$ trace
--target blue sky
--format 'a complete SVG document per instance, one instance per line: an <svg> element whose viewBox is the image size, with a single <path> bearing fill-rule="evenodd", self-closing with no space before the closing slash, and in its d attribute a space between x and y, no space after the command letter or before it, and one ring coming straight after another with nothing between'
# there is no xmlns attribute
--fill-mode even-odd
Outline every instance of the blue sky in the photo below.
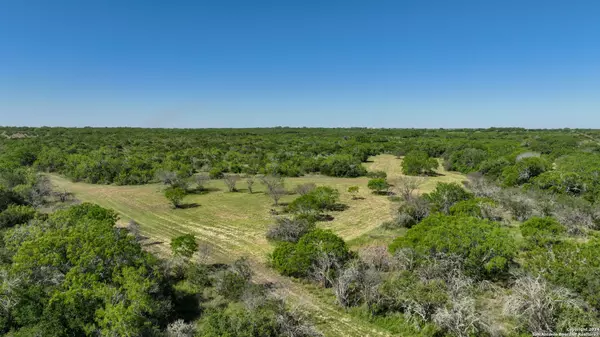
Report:
<svg viewBox="0 0 600 337"><path fill-rule="evenodd" d="M265 1L51 0L0 0L0 125L191 127L321 126L414 127L470 127L515 126L548 128L567 127L600 127L600 1L471 0L410 1L344 0Z"/></svg>

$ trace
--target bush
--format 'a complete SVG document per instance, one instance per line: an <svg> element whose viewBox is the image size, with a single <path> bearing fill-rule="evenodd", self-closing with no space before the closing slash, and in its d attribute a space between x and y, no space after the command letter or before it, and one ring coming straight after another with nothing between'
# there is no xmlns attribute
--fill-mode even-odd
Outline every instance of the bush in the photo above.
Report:
<svg viewBox="0 0 600 337"><path fill-rule="evenodd" d="M487 278L495 278L505 274L516 253L514 240L507 229L501 227L497 224L486 220L482 220L471 217L433 215L428 217L420 223L407 231L405 236L396 238L388 249L393 253L402 248L410 248L424 255L438 253L455 254L465 259L465 270L470 276L482 279Z"/></svg>
<svg viewBox="0 0 600 337"><path fill-rule="evenodd" d="M372 178L383 178L383 179L387 178L387 173L383 171L369 171L366 175L367 177Z"/></svg>
<svg viewBox="0 0 600 337"><path fill-rule="evenodd" d="M505 168L511 165L511 162L507 159L503 157L499 157L501 158L488 159L481 163L479 167L479 172L490 179L495 180L499 178L502 174Z"/></svg>
<svg viewBox="0 0 600 337"><path fill-rule="evenodd" d="M19 224L25 224L30 220L34 219L36 215L36 211L33 207L29 206L25 206L17 205L11 204L13 205L9 205L7 209L0 213L0 229L5 228L12 227Z"/></svg>
<svg viewBox="0 0 600 337"><path fill-rule="evenodd" d="M527 183L532 179L538 176L546 171L547 163L542 158L530 157L518 161L515 165L507 167L503 170L502 177L503 185L507 187L521 185Z"/></svg>
<svg viewBox="0 0 600 337"><path fill-rule="evenodd" d="M592 238L588 242L582 243L576 243L568 241L564 241L554 244L550 249L543 247L529 251L524 262L525 268L535 275L540 274L553 284L564 286L577 292L589 303L597 310L600 310L600 238Z"/></svg>
<svg viewBox="0 0 600 337"><path fill-rule="evenodd" d="M298 185L295 189L296 193L297 193L300 195L304 195L309 193L316 189L316 184L312 183L306 183Z"/></svg>
<svg viewBox="0 0 600 337"><path fill-rule="evenodd" d="M296 244L285 242L278 244L271 256L271 264L277 271L286 276L303 277L307 277L311 269L315 264L321 254L326 254L340 263L345 261L351 256L345 241L328 230L316 229L303 236Z"/></svg>
<svg viewBox="0 0 600 337"><path fill-rule="evenodd" d="M237 182L242 178L239 175L235 174L224 174L223 176L223 180L228 189L229 192L237 192L237 188L236 186Z"/></svg>
<svg viewBox="0 0 600 337"><path fill-rule="evenodd" d="M24 205L27 203L26 202L22 196L17 193L16 193L11 190L4 189L4 188L0 186L0 212L4 211L6 209L11 205L13 204L18 205Z"/></svg>
<svg viewBox="0 0 600 337"><path fill-rule="evenodd" d="M325 175L337 177L355 177L364 176L367 172L359 159L351 155L337 154L339 155L332 155L326 158L321 164L320 168L320 172Z"/></svg>
<svg viewBox="0 0 600 337"><path fill-rule="evenodd" d="M270 240L293 242L297 242L300 238L311 230L315 227L314 221L310 221L309 219L301 218L277 218L275 225L271 226L268 230L266 236Z"/></svg>
<svg viewBox="0 0 600 337"><path fill-rule="evenodd" d="M500 197L500 201L505 208L510 211L514 219L520 221L524 221L533 216L534 215L538 214L537 206L534 199L524 194L517 190L504 190Z"/></svg>
<svg viewBox="0 0 600 337"><path fill-rule="evenodd" d="M425 198L417 197L409 200L403 203L398 209L396 219L396 223L402 227L410 228L420 222L427 217L430 213L430 206L429 202Z"/></svg>
<svg viewBox="0 0 600 337"><path fill-rule="evenodd" d="M457 151L451 154L447 162L447 170L458 171L464 173L472 172L477 170L482 162L486 160L488 153L484 150L477 149L473 148L468 148L463 150Z"/></svg>
<svg viewBox="0 0 600 337"><path fill-rule="evenodd" d="M198 244L193 234L185 234L172 239L170 244L173 254L189 258L198 250Z"/></svg>
<svg viewBox="0 0 600 337"><path fill-rule="evenodd" d="M187 192L183 189L179 187L170 187L166 189L164 193L166 198L170 201L174 208L178 208L181 204L181 202L185 196Z"/></svg>
<svg viewBox="0 0 600 337"><path fill-rule="evenodd" d="M533 217L521 224L520 229L523 236L529 243L537 246L541 246L553 243L558 241L560 235L566 231L566 228L553 218L547 217L543 218Z"/></svg>
<svg viewBox="0 0 600 337"><path fill-rule="evenodd" d="M594 327L598 321L583 302L566 289L549 284L544 279L525 276L516 280L514 285L511 289L512 293L505 302L504 313L517 319L525 331L551 331L559 333L566 333L575 329Z"/></svg>
<svg viewBox="0 0 600 337"><path fill-rule="evenodd" d="M369 180L368 184L368 188L379 194L382 194L387 192L390 186L387 182L385 178L377 178Z"/></svg>
<svg viewBox="0 0 600 337"><path fill-rule="evenodd" d="M482 209L483 205L495 206L495 202L493 200L485 198L475 198L471 199L460 201L455 204L450 208L449 213L450 215L465 216L470 216L480 218L486 218Z"/></svg>
<svg viewBox="0 0 600 337"><path fill-rule="evenodd" d="M404 158L402 164L402 172L406 175L421 175L423 174L428 175L434 173L434 170L438 168L439 164L435 158L431 158L426 152L420 151L414 151L407 154Z"/></svg>
<svg viewBox="0 0 600 337"><path fill-rule="evenodd" d="M429 201L434 212L441 212L448 215L451 207L458 202L467 200L473 198L472 194L466 191L459 185L455 183L438 183L434 191L423 195L424 198Z"/></svg>
<svg viewBox="0 0 600 337"><path fill-rule="evenodd" d="M225 168L218 166L214 166L216 167L211 168L209 172L209 175L210 179L222 179L227 171Z"/></svg>
<svg viewBox="0 0 600 337"><path fill-rule="evenodd" d="M287 206L287 210L291 212L319 212L331 209L336 204L339 199L339 192L331 187L321 186L308 193L297 198Z"/></svg>
<svg viewBox="0 0 600 337"><path fill-rule="evenodd" d="M234 269L230 268L229 269L221 272L216 275L214 283L215 285L215 289L218 294L231 301L236 301L240 300L244 292L247 288L250 281L250 277L238 272Z"/></svg>
<svg viewBox="0 0 600 337"><path fill-rule="evenodd" d="M552 193L565 194L576 196L579 196L586 192L586 184L583 178L579 174L571 172L564 173L559 171L548 171L550 172L545 172L536 177L532 181L531 185L543 190L547 190Z"/></svg>
<svg viewBox="0 0 600 337"><path fill-rule="evenodd" d="M359 192L359 186L350 186L349 188L348 186L347 192L351 194L352 195L352 199L357 199L357 195Z"/></svg>
<svg viewBox="0 0 600 337"><path fill-rule="evenodd" d="M383 283L380 289L381 295L387 301L383 301L376 310L381 312L392 311L396 311L403 312L407 320L411 321L417 325L421 325L432 318L433 315L437 310L446 306L449 300L446 284L443 280L429 280L421 281L415 273L404 271L399 273L392 278Z"/></svg>

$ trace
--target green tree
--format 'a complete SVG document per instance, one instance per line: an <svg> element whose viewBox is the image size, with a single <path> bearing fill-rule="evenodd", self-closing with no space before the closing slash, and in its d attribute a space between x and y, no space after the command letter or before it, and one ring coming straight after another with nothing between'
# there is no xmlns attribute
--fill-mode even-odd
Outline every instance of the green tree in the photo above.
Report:
<svg viewBox="0 0 600 337"><path fill-rule="evenodd" d="M187 258L191 258L193 254L197 251L199 246L193 234L185 234L172 239L170 244L173 254L177 256L181 256Z"/></svg>
<svg viewBox="0 0 600 337"><path fill-rule="evenodd" d="M367 172L359 159L351 155L340 154L336 154L328 157L323 161L320 167L320 170L323 174L336 177L353 177L364 176Z"/></svg>
<svg viewBox="0 0 600 337"><path fill-rule="evenodd" d="M402 164L402 172L406 175L421 175L423 174L428 175L434 173L434 170L438 168L439 162L435 158L431 158L426 152L422 151L412 151L407 154L403 159Z"/></svg>
<svg viewBox="0 0 600 337"><path fill-rule="evenodd" d="M13 205L9 205L7 209L0 213L0 228L12 227L19 224L24 224L36 217L36 212L34 208L29 206L25 206L12 204Z"/></svg>
<svg viewBox="0 0 600 337"><path fill-rule="evenodd" d="M176 208L180 207L182 201L186 194L186 192L184 189L177 187L170 187L166 189L164 193L166 198L170 201L174 208Z"/></svg>
<svg viewBox="0 0 600 337"><path fill-rule="evenodd" d="M477 171L481 163L487 159L488 153L484 150L472 148L468 148L460 151L453 152L448 160L445 164L448 170L458 171L463 173L467 173Z"/></svg>
<svg viewBox="0 0 600 337"><path fill-rule="evenodd" d="M289 242L282 242L277 245L271 256L271 262L274 268L282 274L287 276L302 277L307 277L311 269L315 264L321 254L325 254L341 264L350 257L350 253L346 244L342 239L328 230L316 229L301 237L297 244Z"/></svg>
<svg viewBox="0 0 600 337"><path fill-rule="evenodd" d="M390 186L386 180L385 178L377 178L369 180L368 184L368 188L379 194L383 194L387 192Z"/></svg>
<svg viewBox="0 0 600 337"><path fill-rule="evenodd" d="M11 321L7 324L15 330L35 331L35 327L43 327L43 336L82 336L97 333L101 335L145 335L159 328L156 324L165 313L168 303L156 261L150 254L143 251L139 243L121 229L115 227L115 217L106 216L110 211L103 212L90 204L83 204L51 215L46 223L40 226L33 226L24 233L17 227L9 231L20 231L21 235L9 235L7 244L13 254L9 274L17 276L21 281L18 292L21 294L10 313Z"/></svg>
<svg viewBox="0 0 600 337"><path fill-rule="evenodd" d="M473 195L465 190L459 185L455 183L438 183L432 192L423 195L424 198L429 201L432 207L432 211L437 212L441 212L445 214L449 214L450 208L458 202L467 200L473 198Z"/></svg>
<svg viewBox="0 0 600 337"><path fill-rule="evenodd" d="M297 198L288 205L287 209L292 212L321 212L332 208L336 204L339 199L339 192L335 189L325 186L320 186L308 193Z"/></svg>
<svg viewBox="0 0 600 337"><path fill-rule="evenodd" d="M506 186L515 186L524 184L530 182L530 180L538 176L546 171L548 165L547 165L546 161L538 157L528 157L520 160L514 165L507 167L503 170L502 177L503 184Z"/></svg>
<svg viewBox="0 0 600 337"><path fill-rule="evenodd" d="M465 271L470 275L477 278L493 278L505 275L517 252L514 240L509 231L496 223L471 217L446 216L438 214L429 216L420 223L408 230L404 236L396 238L388 249L393 253L402 248L411 248L423 255L439 253L455 254L463 258Z"/></svg>

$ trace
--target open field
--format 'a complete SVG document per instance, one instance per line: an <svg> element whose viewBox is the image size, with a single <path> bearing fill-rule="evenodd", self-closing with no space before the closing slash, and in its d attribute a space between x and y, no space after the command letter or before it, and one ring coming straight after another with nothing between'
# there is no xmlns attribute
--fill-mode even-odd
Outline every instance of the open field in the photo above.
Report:
<svg viewBox="0 0 600 337"><path fill-rule="evenodd" d="M229 262L244 255L250 258L260 279L277 283L283 293L314 312L320 327L329 336L363 336L388 334L367 322L357 322L332 303L324 303L310 287L280 276L264 265L272 247L265 237L265 233L272 220L270 209L274 208L272 201L264 192L264 187L257 183L253 194L248 193L243 180L238 186L239 192L229 193L222 181L210 181L208 193L187 195L183 204L196 204L198 206L173 210L161 192L162 186L157 184L136 186L118 186L75 183L54 174L50 179L57 188L72 191L80 201L93 202L118 212L123 223L132 219L140 224L143 234L149 237L146 245L154 251L168 251L168 244L171 238L184 233L194 233L198 239L211 247L212 252L211 259L215 262ZM360 246L376 243L384 243L402 232L388 232L377 228L381 223L390 219L392 203L386 196L374 195L366 187L369 178L336 178L313 175L296 178L286 178L286 188L292 189L299 184L308 182L334 187L340 191L342 203L348 206L348 210L331 213L335 220L319 223L320 227L331 229L353 245ZM391 155L378 155L366 164L369 170L384 170L391 177L400 175L401 160ZM431 191L437 182L461 182L465 177L457 173L440 171L440 176L426 178L420 192ZM347 193L348 186L360 186L359 198L355 200ZM298 195L288 195L280 202L289 202Z"/></svg>

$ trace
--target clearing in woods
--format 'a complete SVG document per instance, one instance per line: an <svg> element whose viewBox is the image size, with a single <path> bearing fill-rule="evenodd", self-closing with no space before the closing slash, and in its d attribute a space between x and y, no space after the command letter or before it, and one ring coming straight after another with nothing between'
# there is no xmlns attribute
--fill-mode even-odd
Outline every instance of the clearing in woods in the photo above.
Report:
<svg viewBox="0 0 600 337"><path fill-rule="evenodd" d="M264 187L256 181L253 194L249 194L243 180L238 184L239 192L229 193L222 181L211 181L208 185L208 192L201 194L189 194L183 203L194 206L182 209L172 209L162 192L163 186L158 184L135 186L94 185L83 183L75 183L56 175L51 175L52 182L58 188L73 192L78 200L95 203L118 212L122 223L133 220L139 223L143 234L149 238L145 243L150 250L168 252L170 238L190 232L211 248L211 261L216 262L230 262L237 257L248 256L256 269L257 278L279 284L281 292L315 313L318 325L329 336L371 336L388 335L385 331L363 320L358 321L335 305L333 301L310 286L278 275L265 266L268 253L273 249L265 237L266 230L273 221L269 211L274 207L271 199L264 192ZM330 229L354 246L370 244L374 242L385 243L398 234L387 232L377 228L381 223L391 219L392 202L387 197L373 194L367 187L368 178L336 178L317 175L303 177L285 179L286 188L292 190L296 185L311 182L319 186L329 186L340 190L340 201L348 206L348 210L330 213L335 218L331 221L318 223L319 227ZM365 164L368 169L385 171L390 179L401 174L401 160L391 155L377 155ZM420 189L421 193L431 191L437 182L460 182L464 180L464 175L440 169L440 176L426 178ZM355 185L360 187L359 198L353 200L346 189ZM280 202L289 202L298 195L287 195Z"/></svg>

